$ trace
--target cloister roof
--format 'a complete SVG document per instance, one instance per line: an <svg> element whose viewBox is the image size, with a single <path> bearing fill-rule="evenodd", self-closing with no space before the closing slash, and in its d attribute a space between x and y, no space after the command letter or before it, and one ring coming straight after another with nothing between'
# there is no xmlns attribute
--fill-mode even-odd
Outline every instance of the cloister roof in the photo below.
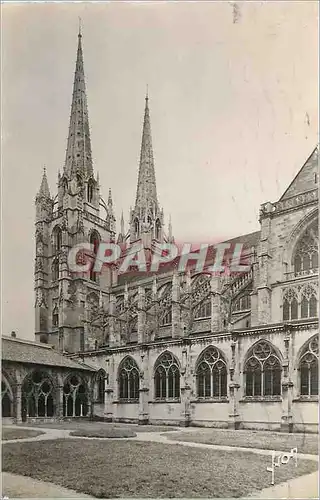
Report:
<svg viewBox="0 0 320 500"><path fill-rule="evenodd" d="M96 371L96 369L83 363L77 362L70 359L61 353L57 351L51 346L12 337L2 336L2 361L6 361L29 364L33 364L51 366L55 366L65 368L72 368L77 370Z"/></svg>

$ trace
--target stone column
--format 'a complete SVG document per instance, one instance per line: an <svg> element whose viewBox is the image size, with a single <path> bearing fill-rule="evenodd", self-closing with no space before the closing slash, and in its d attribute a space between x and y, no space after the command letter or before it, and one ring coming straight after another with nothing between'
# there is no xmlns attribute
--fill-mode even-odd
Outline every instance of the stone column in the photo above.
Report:
<svg viewBox="0 0 320 500"><path fill-rule="evenodd" d="M228 427L232 429L239 429L240 424L239 403L239 393L240 385L239 381L240 377L239 368L239 351L240 347L239 342L237 335L233 332L231 339L231 362L229 370L229 416Z"/></svg>
<svg viewBox="0 0 320 500"><path fill-rule="evenodd" d="M284 341L285 350L284 357L282 364L282 379L281 383L282 389L282 408L281 427L281 431L286 432L293 432L293 414L292 410L293 390L294 385L292 381L293 371L293 366L290 362L293 358L292 334L290 330L290 325L288 325L285 332Z"/></svg>
<svg viewBox="0 0 320 500"><path fill-rule="evenodd" d="M212 275L210 280L211 294L211 332L216 332L221 331L222 327L221 320L221 286L220 277Z"/></svg>
<svg viewBox="0 0 320 500"><path fill-rule="evenodd" d="M110 294L109 299L109 341L110 347L120 346L120 333L117 329L116 318L116 298L114 294Z"/></svg>
<svg viewBox="0 0 320 500"><path fill-rule="evenodd" d="M139 398L139 416L138 425L144 425L148 424L149 420L149 407L148 403L149 395L149 353L148 349L143 349L141 352L141 370L140 375Z"/></svg>
<svg viewBox="0 0 320 500"><path fill-rule="evenodd" d="M57 386L56 401L56 418L59 419L63 419L63 385L58 384L60 385Z"/></svg>
<svg viewBox="0 0 320 500"><path fill-rule="evenodd" d="M259 268L258 263L255 256L255 259L253 263L253 267L252 271L253 279L252 291L250 295L251 301L251 326L253 327L258 325L259 323L258 312L258 296L259 274Z"/></svg>
<svg viewBox="0 0 320 500"><path fill-rule="evenodd" d="M105 420L108 422L112 422L113 418L113 409L114 391L113 389L114 381L112 365L112 359L109 358L105 361L107 362L106 377L105 384L106 382L105 395L106 395L105 402L105 411L104 409Z"/></svg>
<svg viewBox="0 0 320 500"><path fill-rule="evenodd" d="M180 388L181 398L180 421L180 426L184 427L188 427L190 425L191 417L191 372L190 368L191 354L191 341L185 337L182 350L182 359L180 375Z"/></svg>
<svg viewBox="0 0 320 500"><path fill-rule="evenodd" d="M17 383L15 386L15 407L14 422L18 424L22 422L22 384Z"/></svg>
<svg viewBox="0 0 320 500"><path fill-rule="evenodd" d="M258 324L267 324L271 322L271 289L269 281L269 264L271 257L269 251L269 247L271 232L271 218L274 206L270 203L267 203L262 206L260 213L261 233L260 240L260 252L258 257L259 263L259 283L257 291L258 291Z"/></svg>
<svg viewBox="0 0 320 500"><path fill-rule="evenodd" d="M180 296L180 286L179 277L176 270L174 270L172 281L172 337L175 338L181 336L181 327L180 306L179 302Z"/></svg>
<svg viewBox="0 0 320 500"><path fill-rule="evenodd" d="M145 342L145 328L146 321L145 300L145 290L141 287L139 287L138 290L138 343L140 344Z"/></svg>

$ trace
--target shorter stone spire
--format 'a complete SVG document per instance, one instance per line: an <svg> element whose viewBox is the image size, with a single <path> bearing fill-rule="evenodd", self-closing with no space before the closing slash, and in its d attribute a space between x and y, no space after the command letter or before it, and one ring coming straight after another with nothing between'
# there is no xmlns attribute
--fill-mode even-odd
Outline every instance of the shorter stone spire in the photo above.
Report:
<svg viewBox="0 0 320 500"><path fill-rule="evenodd" d="M43 174L41 183L40 188L38 193L38 197L40 197L51 198L50 193L47 177L46 172L46 167L44 166L43 170Z"/></svg>

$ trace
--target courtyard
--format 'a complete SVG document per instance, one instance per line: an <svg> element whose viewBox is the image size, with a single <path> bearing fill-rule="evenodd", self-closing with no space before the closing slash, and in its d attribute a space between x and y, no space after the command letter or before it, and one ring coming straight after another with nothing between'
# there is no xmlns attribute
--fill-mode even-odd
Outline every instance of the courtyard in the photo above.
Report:
<svg viewBox="0 0 320 500"><path fill-rule="evenodd" d="M317 487L315 479L318 470L317 451L317 436L313 435L255 431L242 431L190 428L186 429L158 426L145 426L74 421L70 422L23 426L3 426L3 461L4 481L3 494L12 497L37 497L36 490L39 485L56 486L61 489L60 499L70 490L70 496L78 495L100 498L134 497L147 498L187 498L232 497L237 498L250 496L261 497L261 493L271 487L271 473L266 470L271 464L271 450L288 453L295 446L298 450L297 468L293 459L276 469L274 492L279 491L285 482L300 484L304 481L311 491L305 491L305 498L317 498ZM15 477L19 486L14 491Z"/></svg>

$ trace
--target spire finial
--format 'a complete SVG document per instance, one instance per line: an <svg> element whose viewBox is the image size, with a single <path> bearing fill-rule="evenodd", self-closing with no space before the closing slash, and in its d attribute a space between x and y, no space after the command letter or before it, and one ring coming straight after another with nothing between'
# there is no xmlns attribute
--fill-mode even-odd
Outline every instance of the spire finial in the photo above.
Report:
<svg viewBox="0 0 320 500"><path fill-rule="evenodd" d="M146 86L146 98L145 96L146 102L149 98L148 91L148 83Z"/></svg>
<svg viewBox="0 0 320 500"><path fill-rule="evenodd" d="M79 22L79 26L78 35L80 37L82 37L82 20L80 16L78 18Z"/></svg>

